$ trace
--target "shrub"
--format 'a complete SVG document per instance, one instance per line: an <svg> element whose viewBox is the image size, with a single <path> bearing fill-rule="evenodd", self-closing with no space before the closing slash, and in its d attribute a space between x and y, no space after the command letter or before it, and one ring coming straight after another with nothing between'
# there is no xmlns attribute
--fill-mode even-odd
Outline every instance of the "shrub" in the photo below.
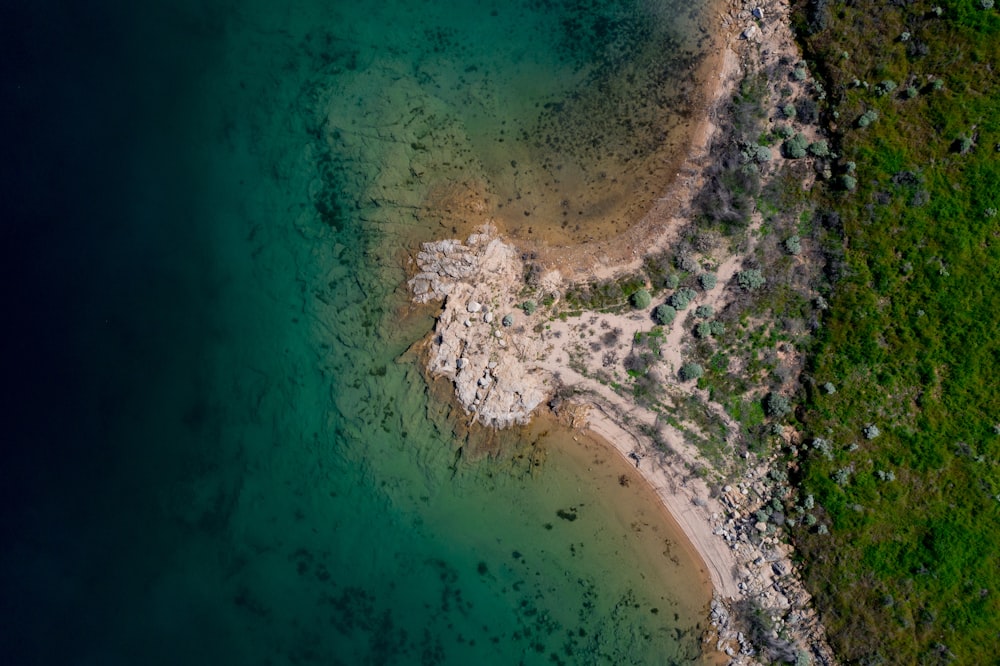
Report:
<svg viewBox="0 0 1000 666"><path fill-rule="evenodd" d="M790 127L784 125L780 125L775 127L775 135L782 139L787 139L793 136L794 132Z"/></svg>
<svg viewBox="0 0 1000 666"><path fill-rule="evenodd" d="M993 9L994 5L994 0L980 0L980 7L985 10Z"/></svg>
<svg viewBox="0 0 1000 666"><path fill-rule="evenodd" d="M696 363L690 362L682 366L679 372L679 376L682 381L687 381L700 378L704 373L702 366Z"/></svg>
<svg viewBox="0 0 1000 666"><path fill-rule="evenodd" d="M849 483L852 470L850 467L843 467L834 471L831 477L837 485L845 486Z"/></svg>
<svg viewBox="0 0 1000 666"><path fill-rule="evenodd" d="M699 283L702 289L707 291L714 288L717 283L717 278L715 274L711 273L704 273L699 276Z"/></svg>
<svg viewBox="0 0 1000 666"><path fill-rule="evenodd" d="M696 272L699 267L697 260L692 256L688 254L680 254L675 259L675 265L683 271L690 273Z"/></svg>
<svg viewBox="0 0 1000 666"><path fill-rule="evenodd" d="M804 509L808 511L813 509L815 505L815 500L813 494L808 494L803 501L803 505Z"/></svg>
<svg viewBox="0 0 1000 666"><path fill-rule="evenodd" d="M808 148L808 152L814 156L819 157L825 157L829 155L829 149L827 141L821 140L809 144Z"/></svg>
<svg viewBox="0 0 1000 666"><path fill-rule="evenodd" d="M672 273L665 278L664 286L668 289L676 289L679 285L680 280L678 275Z"/></svg>
<svg viewBox="0 0 1000 666"><path fill-rule="evenodd" d="M651 294L645 289L640 289L633 294L630 299L633 307L641 310L647 308L651 303Z"/></svg>
<svg viewBox="0 0 1000 666"><path fill-rule="evenodd" d="M763 406L766 414L773 418L782 418L791 412L791 405L788 399L780 394L771 391L765 398L763 402Z"/></svg>
<svg viewBox="0 0 1000 666"><path fill-rule="evenodd" d="M781 111L784 116L789 119L793 119L796 115L796 110L794 105L790 103L781 106Z"/></svg>
<svg viewBox="0 0 1000 666"><path fill-rule="evenodd" d="M857 179L853 176L846 174L841 176L840 180L840 184L843 189L848 191L852 191L856 189L857 185Z"/></svg>
<svg viewBox="0 0 1000 666"><path fill-rule="evenodd" d="M823 389L826 394L829 395L836 393L836 389L833 383L829 382L823 383Z"/></svg>
<svg viewBox="0 0 1000 666"><path fill-rule="evenodd" d="M873 109L867 111L860 116L857 123L860 128L865 128L869 126L879 118L879 113Z"/></svg>
<svg viewBox="0 0 1000 666"><path fill-rule="evenodd" d="M801 238L797 235L793 235L784 241L784 247L787 252L792 255L796 255L800 254L802 250L801 245Z"/></svg>
<svg viewBox="0 0 1000 666"><path fill-rule="evenodd" d="M766 280L759 269L749 269L748 270L740 271L736 274L737 285L746 291L752 291L758 289L764 285Z"/></svg>
<svg viewBox="0 0 1000 666"><path fill-rule="evenodd" d="M655 321L662 325L670 325L675 319L677 310L670 305L664 304L654 309L653 313L653 317Z"/></svg>
<svg viewBox="0 0 1000 666"><path fill-rule="evenodd" d="M694 333L696 337L704 339L710 337L711 333L711 328L708 322L703 321L697 324L694 329Z"/></svg>
<svg viewBox="0 0 1000 666"><path fill-rule="evenodd" d="M766 146L757 145L756 150L754 156L754 160L758 163L763 163L771 161L771 150Z"/></svg>
<svg viewBox="0 0 1000 666"><path fill-rule="evenodd" d="M932 89L935 91L939 91L944 88L944 83L942 79L935 79L932 84Z"/></svg>
<svg viewBox="0 0 1000 666"><path fill-rule="evenodd" d="M974 140L970 137L963 135L961 135L954 143L955 150L961 154L965 154L972 150L974 146Z"/></svg>
<svg viewBox="0 0 1000 666"><path fill-rule="evenodd" d="M712 306L708 305L701 305L696 308L695 312L695 316L701 318L710 318L714 314L714 310Z"/></svg>
<svg viewBox="0 0 1000 666"><path fill-rule="evenodd" d="M796 105L796 111L798 120L804 124L815 124L819 116L819 111L815 100L811 97L806 96L801 98Z"/></svg>
<svg viewBox="0 0 1000 666"><path fill-rule="evenodd" d="M725 332L725 326L723 322L715 320L709 323L711 335L716 336L722 336Z"/></svg>
<svg viewBox="0 0 1000 666"><path fill-rule="evenodd" d="M796 66L793 71L793 78L797 81L804 81L807 77L807 71L804 67L800 66Z"/></svg>
<svg viewBox="0 0 1000 666"><path fill-rule="evenodd" d="M502 319L502 325L505 327L511 327L514 322L514 318L512 314L506 314Z"/></svg>
<svg viewBox="0 0 1000 666"><path fill-rule="evenodd" d="M530 315L534 313L537 308L536 303L532 300L528 300L521 304L521 308L525 313L526 315Z"/></svg>
<svg viewBox="0 0 1000 666"><path fill-rule="evenodd" d="M668 300L668 304L674 307L678 311L684 310L696 295L694 291L688 288L683 288L672 294Z"/></svg>
<svg viewBox="0 0 1000 666"><path fill-rule="evenodd" d="M907 98L912 99L918 96L919 92L915 86L907 86L905 93Z"/></svg>
<svg viewBox="0 0 1000 666"><path fill-rule="evenodd" d="M883 96L889 94L895 90L899 86L896 82L890 79L884 80L876 86L876 92L879 96Z"/></svg>
<svg viewBox="0 0 1000 666"><path fill-rule="evenodd" d="M833 460L833 451L829 441L824 438L815 438L812 443L813 448L826 458L828 460Z"/></svg>
<svg viewBox="0 0 1000 666"><path fill-rule="evenodd" d="M863 432L866 439L871 440L875 439L880 435L880 431L876 425L872 424L868 424L863 428Z"/></svg>
<svg viewBox="0 0 1000 666"><path fill-rule="evenodd" d="M787 158L798 159L805 157L808 144L806 138L801 133L797 133L785 141L782 146L783 153Z"/></svg>

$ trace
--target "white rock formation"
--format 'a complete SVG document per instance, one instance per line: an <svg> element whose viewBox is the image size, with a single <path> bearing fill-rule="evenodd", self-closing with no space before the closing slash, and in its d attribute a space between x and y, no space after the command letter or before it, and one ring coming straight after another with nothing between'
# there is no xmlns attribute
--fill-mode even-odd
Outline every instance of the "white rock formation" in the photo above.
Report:
<svg viewBox="0 0 1000 666"><path fill-rule="evenodd" d="M518 333L508 330L506 337L496 326L492 312L509 312L516 307L514 295L521 280L523 267L515 249L497 238L493 229L488 227L469 237L465 244L455 240L444 240L425 244L416 259L420 272L408 281L416 302L444 299L444 308L438 319L430 349L428 368L432 374L446 377L453 381L459 403L481 424L500 428L527 422L532 412L547 396L550 376L545 372L524 362L531 354L518 353ZM471 318L467 314L487 310L488 316Z"/></svg>

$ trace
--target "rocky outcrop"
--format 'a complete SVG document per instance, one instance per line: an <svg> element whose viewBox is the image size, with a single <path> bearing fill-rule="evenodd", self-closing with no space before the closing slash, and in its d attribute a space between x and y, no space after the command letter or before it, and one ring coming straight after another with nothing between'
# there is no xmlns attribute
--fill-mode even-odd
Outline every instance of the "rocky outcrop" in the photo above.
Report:
<svg viewBox="0 0 1000 666"><path fill-rule="evenodd" d="M486 227L463 243L453 239L425 243L416 259L420 272L408 281L414 298L418 302L444 301L443 310L438 319L430 346L428 369L432 374L446 377L453 382L458 400L475 422L499 428L528 422L532 412L548 395L552 377L529 361L535 357L530 341L518 333L519 329L502 323L515 321L513 295L521 281L523 267L515 248L500 241L492 227Z"/></svg>

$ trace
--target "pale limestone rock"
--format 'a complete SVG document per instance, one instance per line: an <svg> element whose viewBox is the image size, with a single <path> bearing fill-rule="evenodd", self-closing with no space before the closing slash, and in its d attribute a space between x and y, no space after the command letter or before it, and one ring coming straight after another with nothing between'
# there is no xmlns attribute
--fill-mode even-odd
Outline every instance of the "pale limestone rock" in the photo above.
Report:
<svg viewBox="0 0 1000 666"><path fill-rule="evenodd" d="M483 312L483 320L491 324L495 308L513 308L524 270L517 251L497 238L493 229L485 228L465 241L447 240L424 244L416 259L420 272L408 282L416 302L444 300L444 309L435 326L435 342L430 345L428 368L431 373L449 378L454 384L458 402L483 425L501 428L527 422L535 408L547 398L551 376L547 373L522 361L532 355L516 354L503 338L503 334L486 326L474 326L466 314ZM485 376L473 368L491 368ZM457 363L455 359L465 359L465 363Z"/></svg>

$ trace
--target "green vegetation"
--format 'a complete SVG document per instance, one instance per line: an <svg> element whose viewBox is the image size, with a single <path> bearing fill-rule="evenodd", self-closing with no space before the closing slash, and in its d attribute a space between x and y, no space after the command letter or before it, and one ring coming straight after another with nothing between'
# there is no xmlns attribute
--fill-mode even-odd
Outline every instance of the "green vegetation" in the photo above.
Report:
<svg viewBox="0 0 1000 666"><path fill-rule="evenodd" d="M679 372L679 376L682 381L689 381L703 377L704 371L701 365L697 363L690 362L683 364Z"/></svg>
<svg viewBox="0 0 1000 666"><path fill-rule="evenodd" d="M648 308L651 303L651 294L645 289L640 289L631 296L630 301L633 307L640 310Z"/></svg>
<svg viewBox="0 0 1000 666"><path fill-rule="evenodd" d="M678 311L684 310L697 295L691 288L682 288L671 295L668 300L668 304Z"/></svg>
<svg viewBox="0 0 1000 666"><path fill-rule="evenodd" d="M1000 417L1000 334L1000 226L985 211L1000 207L1000 17L989 0L949 0L942 3L808 0L798 3L795 22L806 54L829 93L824 113L848 121L831 127L830 148L844 159L829 189L816 188L820 218L846 238L841 247L826 246L829 308L824 314L807 372L802 427L813 436L795 475L800 497L815 497L815 506L792 532L806 564L806 579L839 657L847 664L995 664L1000 635L1000 439L993 429Z"/></svg>
<svg viewBox="0 0 1000 666"><path fill-rule="evenodd" d="M760 269L749 269L747 270L739 271L736 275L737 284L745 291L753 291L762 287L767 282Z"/></svg>
<svg viewBox="0 0 1000 666"><path fill-rule="evenodd" d="M782 151L785 157L793 159L800 159L806 156L809 145L808 141L802 133L796 133L785 141L782 146Z"/></svg>
<svg viewBox="0 0 1000 666"><path fill-rule="evenodd" d="M653 317L656 322L662 325L668 325L673 323L677 313L676 309L669 305L663 304L654 309L653 313Z"/></svg>

